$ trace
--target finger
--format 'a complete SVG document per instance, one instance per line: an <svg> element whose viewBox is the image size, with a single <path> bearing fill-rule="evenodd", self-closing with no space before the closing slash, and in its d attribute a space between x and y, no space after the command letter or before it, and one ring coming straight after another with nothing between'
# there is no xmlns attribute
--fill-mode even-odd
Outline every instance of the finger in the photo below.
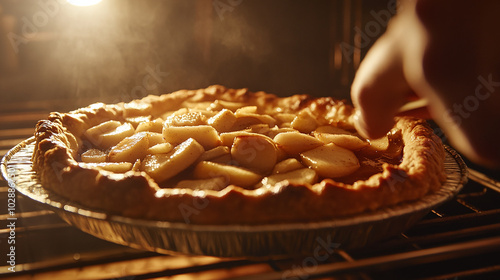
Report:
<svg viewBox="0 0 500 280"><path fill-rule="evenodd" d="M370 50L362 62L354 80L351 90L351 95L354 106L358 108L355 118L355 125L361 135L371 138L377 138L381 137L389 131L394 125L394 118L398 112L399 108L407 102L409 96L413 95L413 91L410 88L404 76L401 57L398 47L397 36L388 32L378 40Z"/></svg>

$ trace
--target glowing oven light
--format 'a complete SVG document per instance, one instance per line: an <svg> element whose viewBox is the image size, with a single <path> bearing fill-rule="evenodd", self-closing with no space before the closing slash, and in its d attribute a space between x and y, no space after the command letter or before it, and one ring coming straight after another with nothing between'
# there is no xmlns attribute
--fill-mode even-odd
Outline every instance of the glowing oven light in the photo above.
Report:
<svg viewBox="0 0 500 280"><path fill-rule="evenodd" d="M103 0L65 0L69 3L76 6L90 6L95 5L101 2Z"/></svg>

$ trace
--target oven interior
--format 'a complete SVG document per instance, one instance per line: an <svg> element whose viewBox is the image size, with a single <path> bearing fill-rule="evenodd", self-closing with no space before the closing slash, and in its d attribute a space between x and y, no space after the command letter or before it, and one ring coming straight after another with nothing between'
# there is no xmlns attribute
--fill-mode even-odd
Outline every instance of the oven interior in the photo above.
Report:
<svg viewBox="0 0 500 280"><path fill-rule="evenodd" d="M262 90L283 96L300 93L349 99L349 86L359 62L371 45L383 32L397 5L396 1L326 0L311 2L302 1L220 0L158 1L104 0L91 7L78 7L61 0L31 1L0 0L0 157L4 156L13 146L32 135L35 123L52 111L68 111L97 101L106 102L128 101L148 95L169 92L183 88L199 88L213 84ZM138 250L100 240L69 225L52 212L20 195L16 195L16 212L12 217L7 210L8 184L0 180L0 254L0 276L12 279L26 279L31 276L59 279L387 279L499 279L500 270L500 173L466 162L470 169L468 181L456 198L433 210L415 226L400 234L356 250L326 250L327 255L274 259L228 259L204 256L166 255ZM10 230L7 226L11 217L16 219L16 272L11 273L5 260Z"/></svg>

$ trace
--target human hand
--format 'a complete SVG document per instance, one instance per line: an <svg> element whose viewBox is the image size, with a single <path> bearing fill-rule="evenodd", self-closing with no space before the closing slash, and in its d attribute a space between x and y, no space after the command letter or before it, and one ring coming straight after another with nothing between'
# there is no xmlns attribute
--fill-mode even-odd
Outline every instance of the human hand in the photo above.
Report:
<svg viewBox="0 0 500 280"><path fill-rule="evenodd" d="M500 11L500 1L444 1L418 0L401 2L399 14L392 19L385 34L375 43L362 62L354 80L351 90L352 101L357 109L356 126L359 132L366 137L377 138L385 134L394 125L394 117L400 114L400 108L409 101L421 98L427 100L428 107L413 111L408 114L434 119L447 136L453 146L471 160L486 166L500 166L500 149L497 143L500 136L498 125L500 121L500 30L500 21L497 16Z"/></svg>

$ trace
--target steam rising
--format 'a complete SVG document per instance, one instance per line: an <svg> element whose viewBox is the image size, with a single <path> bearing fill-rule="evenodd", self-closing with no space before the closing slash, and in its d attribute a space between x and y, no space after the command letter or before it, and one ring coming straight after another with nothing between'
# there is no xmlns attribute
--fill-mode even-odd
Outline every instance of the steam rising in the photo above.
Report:
<svg viewBox="0 0 500 280"><path fill-rule="evenodd" d="M218 18L210 1L128 1L106 0L98 5L84 8L67 5L61 9L58 24L59 36L56 47L52 52L52 62L51 80L58 82L65 95L78 98L95 97L103 101L125 101L151 94L158 94L185 88L197 88L216 83L234 87L247 87L258 78L264 83L268 76L260 67L272 53L268 34L262 29L255 29L247 23L245 17L239 16L236 12L228 14L223 21Z"/></svg>
<svg viewBox="0 0 500 280"><path fill-rule="evenodd" d="M311 89L323 87L326 82L325 76L316 75L318 69L327 70L328 60L321 55L328 53L326 47L309 42L318 42L317 37L324 35L326 29L312 29L303 27L296 19L301 18L316 25L324 26L313 9L305 14L301 6L295 7L284 20L275 13L291 6L286 1L277 3L244 1L226 3L240 3L226 12L222 20L210 1L185 0L181 1L158 1L104 0L97 5L89 7L76 7L59 0L53 0L60 8L50 20L51 26L57 38L44 55L50 58L50 63L40 75L49 82L46 90L57 93L58 97L63 97L110 102L128 101L152 94L159 94L182 89L194 89L218 83L231 87L248 87L252 90L263 90L279 94L306 93L315 94Z"/></svg>
<svg viewBox="0 0 500 280"><path fill-rule="evenodd" d="M97 97L102 100L118 99L123 100L128 100L141 97L147 94L156 94L160 91L159 81L155 87L149 78L145 83L145 77L160 63L154 45L154 31L152 25L155 19L155 5L136 5L132 7L128 1L113 1L107 0L96 6L81 8L68 5L63 7L60 19L58 23L60 27L59 38L51 55L53 64L49 75L56 75L54 80L61 84L63 89L67 90L65 94L79 98Z"/></svg>

